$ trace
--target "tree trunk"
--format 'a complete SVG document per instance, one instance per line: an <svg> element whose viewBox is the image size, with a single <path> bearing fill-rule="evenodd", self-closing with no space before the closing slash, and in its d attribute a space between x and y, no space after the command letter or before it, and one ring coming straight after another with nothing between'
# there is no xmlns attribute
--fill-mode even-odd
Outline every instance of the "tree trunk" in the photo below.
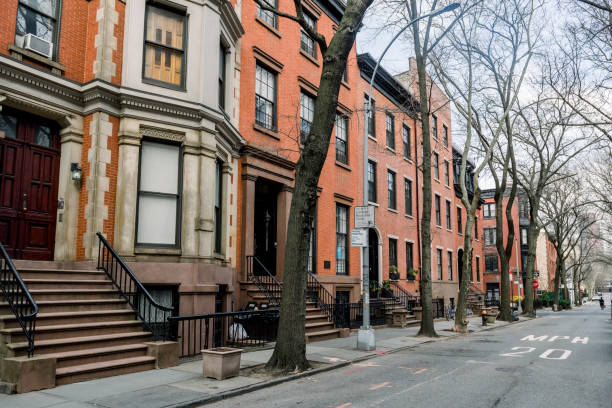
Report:
<svg viewBox="0 0 612 408"><path fill-rule="evenodd" d="M509 264L512 253L512 249L514 245L514 236L515 234L513 220L511 213L513 203L516 191L516 182L513 182L510 196L506 206L506 219L508 230L508 234L506 244L506 248L504 248L503 233L503 191L499 190L495 191L496 217L496 247L498 255L500 259L500 271L501 275L500 290L500 304L501 320L510 322L514 321L510 307L510 291ZM517 251L520 249L517 247Z"/></svg>
<svg viewBox="0 0 612 408"><path fill-rule="evenodd" d="M563 262L558 252L557 253L556 259L557 257L556 263L554 283L554 302L555 310L559 311L559 294L561 274L561 266Z"/></svg>
<svg viewBox="0 0 612 408"><path fill-rule="evenodd" d="M526 271L524 283L524 314L530 317L535 317L535 312L533 306L534 292L532 284L536 255L537 237L539 230L536 224L536 218L532 215L537 214L537 208L531 208L531 214L532 214L528 230L528 254Z"/></svg>
<svg viewBox="0 0 612 408"><path fill-rule="evenodd" d="M456 310L454 331L462 333L467 333L468 331L466 311L467 307L467 298L472 272L472 250L473 252L472 230L474 223L474 209L470 208L466 208L466 222L464 234L462 269L462 273ZM477 192L474 197L475 202L477 203L479 199L479 195Z"/></svg>
<svg viewBox="0 0 612 408"><path fill-rule="evenodd" d="M373 0L349 1L338 28L324 54L318 93L315 102L314 119L308 137L296 166L294 191L289 214L283 276L284 280L277 339L274 351L266 367L284 372L296 370L302 371L310 367L306 357L305 324L306 284L310 237L317 195L317 184L328 152L331 135L335 121L339 90L348 55L354 44L357 31L365 13Z"/></svg>

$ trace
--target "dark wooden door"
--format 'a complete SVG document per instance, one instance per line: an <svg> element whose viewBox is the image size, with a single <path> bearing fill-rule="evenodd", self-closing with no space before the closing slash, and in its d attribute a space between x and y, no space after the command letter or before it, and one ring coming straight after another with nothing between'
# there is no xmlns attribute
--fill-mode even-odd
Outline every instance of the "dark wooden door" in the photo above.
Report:
<svg viewBox="0 0 612 408"><path fill-rule="evenodd" d="M53 260L59 164L60 155L57 128L53 123L36 117L5 109L0 114L0 239L12 258L19 259Z"/></svg>

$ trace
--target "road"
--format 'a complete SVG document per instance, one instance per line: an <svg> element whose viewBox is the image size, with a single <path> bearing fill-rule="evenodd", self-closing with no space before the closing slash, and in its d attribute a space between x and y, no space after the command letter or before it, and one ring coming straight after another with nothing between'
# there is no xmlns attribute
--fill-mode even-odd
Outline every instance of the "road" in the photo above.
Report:
<svg viewBox="0 0 612 408"><path fill-rule="evenodd" d="M610 317L610 294L607 294L606 309L602 312L597 301L571 311L557 313L543 312L540 318L498 329L421 345L416 348L372 359L368 361L218 402L206 407L239 407L258 408L282 407L353 408L380 407L587 407L612 407L612 321Z"/></svg>

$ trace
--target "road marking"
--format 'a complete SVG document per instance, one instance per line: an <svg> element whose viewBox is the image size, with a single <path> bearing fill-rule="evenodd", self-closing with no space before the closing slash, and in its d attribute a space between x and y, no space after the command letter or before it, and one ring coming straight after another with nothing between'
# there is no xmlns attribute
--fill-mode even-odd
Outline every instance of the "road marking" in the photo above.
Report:
<svg viewBox="0 0 612 408"><path fill-rule="evenodd" d="M568 336L553 336L547 341L552 342L558 339L561 340L568 340L571 338Z"/></svg>
<svg viewBox="0 0 612 408"><path fill-rule="evenodd" d="M576 337L570 342L574 344L575 344L579 342L584 343L582 344L587 344L589 340L589 337L579 338L581 337Z"/></svg>
<svg viewBox="0 0 612 408"><path fill-rule="evenodd" d="M334 408L345 408L353 404L351 402L347 402L347 403L340 405Z"/></svg>
<svg viewBox="0 0 612 408"><path fill-rule="evenodd" d="M366 369L364 368L357 368L359 369L348 370L343 372L343 374L352 374L358 372L363 371Z"/></svg>
<svg viewBox="0 0 612 408"><path fill-rule="evenodd" d="M346 360L334 357L323 357L327 360L333 363L340 362L344 362L348 360Z"/></svg>
<svg viewBox="0 0 612 408"><path fill-rule="evenodd" d="M391 387L387 385L390 383L388 382L383 382L383 383L370 387L370 390L375 390L386 387L389 388Z"/></svg>
<svg viewBox="0 0 612 408"><path fill-rule="evenodd" d="M383 350L374 350L375 353L379 354L383 354L383 355L387 353Z"/></svg>
<svg viewBox="0 0 612 408"><path fill-rule="evenodd" d="M512 347L511 351L512 350L515 350L526 349L526 351L518 351L509 353L505 353L499 355L501 356L505 356L514 357L521 355L519 354L524 354L529 353L535 350L537 348L533 347Z"/></svg>
<svg viewBox="0 0 612 408"><path fill-rule="evenodd" d="M480 361L472 360L467 360L466 363L477 364L495 364L492 362Z"/></svg>
<svg viewBox="0 0 612 408"><path fill-rule="evenodd" d="M571 350L557 349L548 349L538 357L545 359L558 360L564 360L568 358L571 354ZM557 357L549 357L554 351L558 351L562 352L561 356Z"/></svg>
<svg viewBox="0 0 612 408"><path fill-rule="evenodd" d="M526 341L524 340L533 341L544 341L548 336L546 335L538 337L536 337L533 335L529 335L521 339L521 341Z"/></svg>
<svg viewBox="0 0 612 408"><path fill-rule="evenodd" d="M359 363L353 364L354 366L363 367L380 367L381 365L376 364L369 362L365 363Z"/></svg>
<svg viewBox="0 0 612 408"><path fill-rule="evenodd" d="M408 370L411 371L412 374L417 375L427 371L427 369L425 368L413 368L401 366L397 368Z"/></svg>

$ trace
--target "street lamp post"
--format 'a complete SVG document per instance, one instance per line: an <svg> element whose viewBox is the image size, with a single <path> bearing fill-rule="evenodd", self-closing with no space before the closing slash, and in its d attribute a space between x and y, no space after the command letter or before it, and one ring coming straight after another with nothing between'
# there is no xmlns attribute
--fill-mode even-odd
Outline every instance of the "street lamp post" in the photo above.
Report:
<svg viewBox="0 0 612 408"><path fill-rule="evenodd" d="M368 120L371 113L371 98L374 80L380 64L387 51L402 33L413 24L422 19L435 16L455 9L459 7L460 3L452 3L443 8L418 17L408 23L392 38L383 51L378 59L370 80L368 97L364 107L364 149L363 172L363 206L368 207L368 136L369 132L368 125ZM357 341L357 349L370 351L375 349L375 335L373 330L370 325L369 279L369 237L362 253L362 290L363 312L363 323L358 332Z"/></svg>

